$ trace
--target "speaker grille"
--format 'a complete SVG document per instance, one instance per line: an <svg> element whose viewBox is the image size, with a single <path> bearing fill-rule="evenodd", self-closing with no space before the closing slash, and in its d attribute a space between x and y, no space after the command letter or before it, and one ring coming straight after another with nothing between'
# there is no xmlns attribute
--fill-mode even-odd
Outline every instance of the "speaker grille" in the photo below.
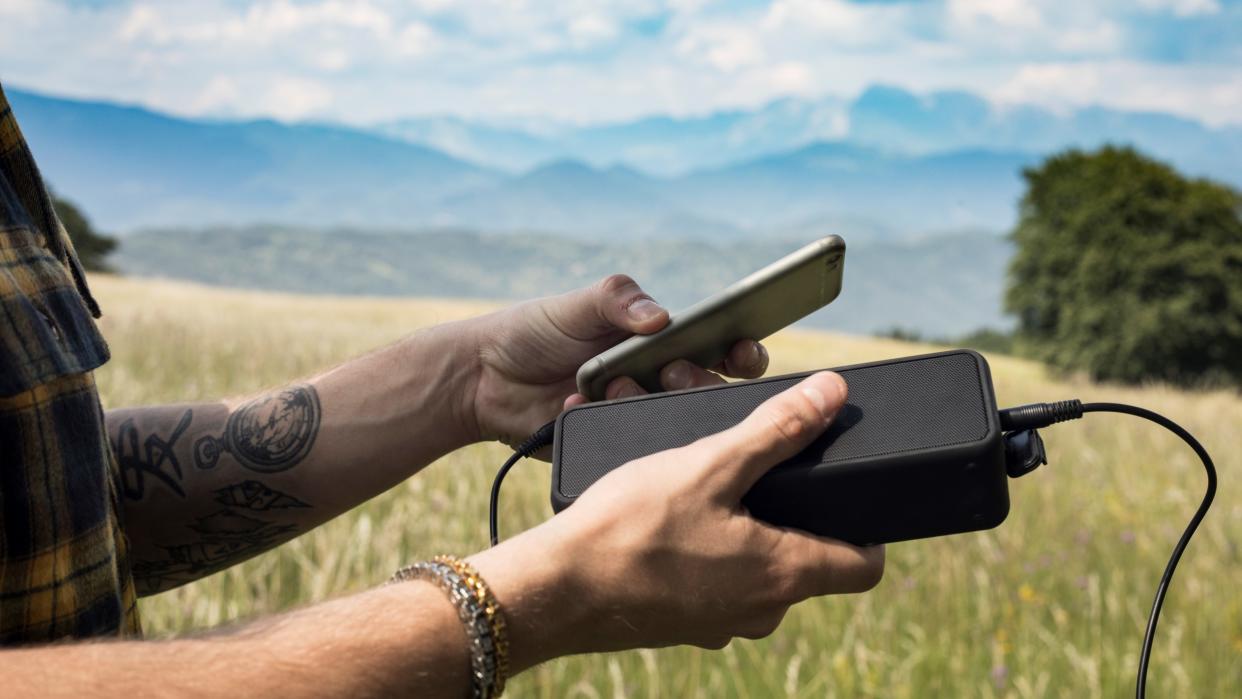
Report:
<svg viewBox="0 0 1242 699"><path fill-rule="evenodd" d="M849 402L828 432L788 464L836 462L973 442L988 437L994 405L989 380L985 381L982 359L974 353L961 351L837 369L850 386ZM563 497L575 498L607 472L635 458L685 445L738 423L764 400L799 382L807 373L794 376L737 384L713 389L584 406L564 413L558 433L557 488Z"/></svg>

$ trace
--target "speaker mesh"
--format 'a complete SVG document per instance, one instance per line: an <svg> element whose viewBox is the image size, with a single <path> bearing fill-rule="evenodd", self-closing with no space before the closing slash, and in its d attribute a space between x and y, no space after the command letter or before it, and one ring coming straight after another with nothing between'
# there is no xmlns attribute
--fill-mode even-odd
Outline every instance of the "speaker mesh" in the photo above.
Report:
<svg viewBox="0 0 1242 699"><path fill-rule="evenodd" d="M995 412L989 383L985 384L977 356L967 351L896 360L838 370L849 384L849 402L828 432L790 463L827 463L979 441L988 435L990 427L989 412ZM684 445L738 423L760 403L800 381L804 375L732 385L715 389L584 406L565 413L558 431L558 489L564 497L575 498L607 472L635 458Z"/></svg>

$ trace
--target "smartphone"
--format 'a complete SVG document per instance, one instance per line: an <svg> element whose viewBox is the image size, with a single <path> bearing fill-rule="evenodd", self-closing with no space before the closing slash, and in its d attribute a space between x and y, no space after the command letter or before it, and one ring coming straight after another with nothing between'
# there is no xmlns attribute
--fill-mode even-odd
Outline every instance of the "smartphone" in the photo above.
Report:
<svg viewBox="0 0 1242 699"><path fill-rule="evenodd" d="M743 339L761 340L830 303L839 295L842 283L845 243L841 237L833 235L818 240L742 279L720 292L670 317L669 325L654 334L632 336L586 362L576 374L578 391L593 401L603 400L606 386L615 378L628 375L649 392L662 392L658 374L665 365L681 357L708 369L722 361L736 342Z"/></svg>

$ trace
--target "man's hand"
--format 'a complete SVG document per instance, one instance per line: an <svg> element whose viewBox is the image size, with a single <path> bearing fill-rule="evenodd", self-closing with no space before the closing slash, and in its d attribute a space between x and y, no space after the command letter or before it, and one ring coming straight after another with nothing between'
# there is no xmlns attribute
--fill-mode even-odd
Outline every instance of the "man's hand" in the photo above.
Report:
<svg viewBox="0 0 1242 699"><path fill-rule="evenodd" d="M515 444L566 408L588 401L576 391L575 374L585 361L633 334L651 334L666 326L670 315L626 275L613 275L590 287L559 296L524 303L475 320L479 353L478 376L473 398L477 437ZM761 377L769 362L766 350L757 342L743 339L733 346L726 360L712 370L739 379ZM721 376L680 359L665 366L660 376L666 391L723 383ZM610 383L605 392L609 399L646 393L635 381L623 376Z"/></svg>
<svg viewBox="0 0 1242 699"><path fill-rule="evenodd" d="M846 387L840 376L822 371L764 403L739 425L689 445L630 462L595 482L569 509L541 525L472 558L501 600L519 600L533 588L546 594L540 617L512 618L514 653L533 653L518 660L519 667L563 654L682 644L719 649L735 636L758 638L772 633L790 606L811 596L865 591L880 582L884 564L884 548L853 545L763 523L751 517L741 505L742 496L772 467L802 450L827 428L845 401Z"/></svg>
<svg viewBox="0 0 1242 699"><path fill-rule="evenodd" d="M763 404L738 426L689 445L631 462L598 480L565 513L471 558L503 606L509 637L510 667L514 674L551 658L585 652L682 644L719 648L735 636L760 637L774 630L790 606L813 595L863 591L875 585L882 575L884 553L765 524L750 517L740 504L743 494L771 467L801 450L826 429L844 401L844 384L836 374L818 373ZM452 601L434 585L421 581L386 586L199 638L66 644L0 652L0 670L7 696L128 697L158 691L167 695L320 697L463 696L470 685L468 643ZM408 445L383 440L391 432L436 440L445 430L410 429L401 406L434 404L436 396L462 393L453 382L400 381L378 401L350 392L355 386L388 386L405 366L443 362L447 372L459 366L459 334L426 333L414 347L398 345L312 380L323 401L325 421L338 420L303 463L274 475L245 472L246 465L221 463L205 472L221 479L196 485L202 493L228 494L230 503L249 497L247 518L266 517L264 498L303 482L329 484L292 493L315 507L293 507L320 513L318 501L336 497L337 505L400 474L400 467L372 476L373 484L341 493L360 469L348 469L349 480L333 470L357 443L373 445L375 464L390 464L404 451L426 448L420 459L456 441L450 436L433 448L416 438ZM215 489L218 484L259 477L236 488Z"/></svg>

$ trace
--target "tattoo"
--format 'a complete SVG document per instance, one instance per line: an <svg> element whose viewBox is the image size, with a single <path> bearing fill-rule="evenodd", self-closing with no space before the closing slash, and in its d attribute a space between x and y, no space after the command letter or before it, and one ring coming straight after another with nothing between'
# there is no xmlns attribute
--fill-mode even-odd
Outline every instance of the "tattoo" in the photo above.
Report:
<svg viewBox="0 0 1242 699"><path fill-rule="evenodd" d="M283 471L299 463L310 451L320 426L321 410L317 392L310 385L299 385L284 389L278 393L259 398L244 405L229 415L221 437L204 436L195 443L194 451L195 465L201 469L213 469L223 452L228 452L243 466L252 470L268 473Z"/></svg>
<svg viewBox="0 0 1242 699"><path fill-rule="evenodd" d="M202 535L199 541L162 547L170 557L166 560L137 562L133 567L136 586L141 594L152 594L221 570L261 553L284 541L298 528L295 524L281 525L223 509L199 519L187 526Z"/></svg>
<svg viewBox="0 0 1242 699"><path fill-rule="evenodd" d="M180 483L182 476L181 466L174 448L176 442L189 426L193 415L192 410L187 409L167 440L162 439L155 434L150 434L142 444L142 450L139 449L139 434L132 418L125 420L119 427L114 448L122 478L122 489L125 496L133 500L140 500L146 492L146 477L150 476L158 480L183 499L186 495Z"/></svg>
<svg viewBox="0 0 1242 699"><path fill-rule="evenodd" d="M215 490L215 500L224 505L256 511L287 508L302 508L310 506L289 495L271 489L256 480L248 480L243 482L234 484Z"/></svg>

